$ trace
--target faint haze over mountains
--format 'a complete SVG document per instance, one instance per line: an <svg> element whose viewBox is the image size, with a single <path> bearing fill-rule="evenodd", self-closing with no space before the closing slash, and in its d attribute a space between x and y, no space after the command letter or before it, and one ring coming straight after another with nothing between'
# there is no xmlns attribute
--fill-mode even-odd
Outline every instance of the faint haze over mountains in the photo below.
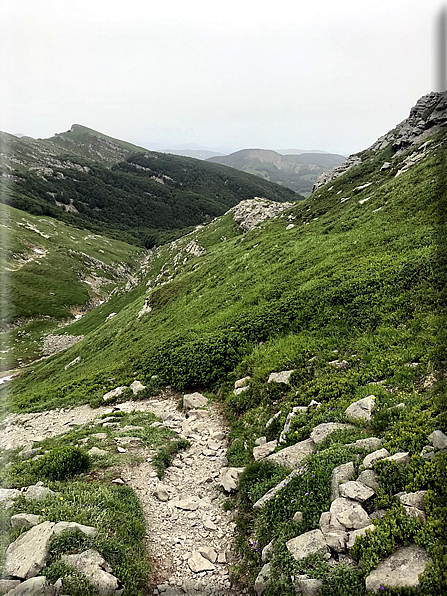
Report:
<svg viewBox="0 0 447 596"><path fill-rule="evenodd" d="M293 3L279 0L273 5L265 0L228 1L223 5L203 0L151 2L140 0L99 0L64 3L54 0L15 1L2 0L0 24L0 50L2 57L2 105L0 111L0 130L20 133L36 138L47 138L76 122L147 148L230 153L245 148L304 147L345 155L362 150L405 118L417 99L435 88L435 45L436 16L444 2L416 0L364 0L360 5L348 0L315 0L311 3Z"/></svg>

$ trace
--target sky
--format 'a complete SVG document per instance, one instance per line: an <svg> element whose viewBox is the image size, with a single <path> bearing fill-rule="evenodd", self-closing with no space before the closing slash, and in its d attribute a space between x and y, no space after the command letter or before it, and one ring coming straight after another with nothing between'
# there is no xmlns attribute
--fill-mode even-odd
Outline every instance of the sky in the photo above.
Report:
<svg viewBox="0 0 447 596"><path fill-rule="evenodd" d="M221 2L197 0L75 0L0 0L0 39L1 79L0 130L46 138L77 123L148 148L161 149L195 144L227 152L250 147L269 149L319 149L346 155L364 149L406 117L418 98L436 88L435 39L436 19L445 2L434 0L313 0L309 2L285 0L225 0Z"/></svg>

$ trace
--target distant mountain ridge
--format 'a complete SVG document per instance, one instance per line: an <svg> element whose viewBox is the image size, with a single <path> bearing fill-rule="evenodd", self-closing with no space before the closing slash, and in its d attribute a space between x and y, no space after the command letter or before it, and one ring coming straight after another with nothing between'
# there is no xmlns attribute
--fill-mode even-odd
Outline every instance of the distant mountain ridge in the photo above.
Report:
<svg viewBox="0 0 447 596"><path fill-rule="evenodd" d="M254 149L245 149L223 157L213 157L206 160L229 166L248 173L256 175L262 178L289 188L305 196L309 195L312 190L313 184L322 173L340 165L347 159L341 155L320 152L302 153L295 155L282 155L274 150Z"/></svg>

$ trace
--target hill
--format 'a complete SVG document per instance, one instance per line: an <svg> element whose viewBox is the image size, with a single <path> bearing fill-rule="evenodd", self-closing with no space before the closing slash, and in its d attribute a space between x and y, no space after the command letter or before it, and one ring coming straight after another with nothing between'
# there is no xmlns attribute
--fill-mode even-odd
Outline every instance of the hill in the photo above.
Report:
<svg viewBox="0 0 447 596"><path fill-rule="evenodd" d="M282 155L274 151L258 149L246 149L221 157L213 157L206 160L229 166L242 171L253 174L262 178L289 188L305 196L310 194L314 182L324 172L342 164L346 160L344 156L321 152L303 153L296 155Z"/></svg>
<svg viewBox="0 0 447 596"><path fill-rule="evenodd" d="M148 247L176 237L185 229L222 214L241 200L258 196L277 201L298 200L300 196L287 189L244 173L236 172L232 169L194 159L150 152L75 124L70 131L45 140L18 138L2 133L1 142L3 147L1 167L2 201L35 215L47 215L74 225Z"/></svg>
<svg viewBox="0 0 447 596"><path fill-rule="evenodd" d="M221 489L213 476L187 484L195 496L172 505L182 511L211 505L214 489L227 492L221 511L233 511L236 535L231 577L241 591L255 587L266 596L291 596L311 589L321 596L366 595L375 589L386 596L442 596L446 593L447 439L445 360L446 267L445 232L447 97L447 93L422 97L405 122L389 133L396 143L381 141L351 159L351 167L320 186L309 198L288 206L250 199L174 242L153 249L142 282L124 295L116 295L66 328L65 333L84 337L76 345L30 368L0 392L4 407L23 412L85 404L102 405L107 391L120 388L124 400L130 395L125 388L138 379L147 386L144 395L156 394L158 405L174 390L180 407L192 391L198 391L225 413L230 429ZM204 439L193 430L198 409L182 428L195 441L193 457L217 458L212 437ZM116 425L121 415L134 432L144 432L138 418L109 409L106 424ZM35 465L20 462L4 474L14 488ZM84 486L75 480L64 489L73 509ZM113 570L127 582L131 576L121 555ZM66 434L66 441L78 446L86 428ZM175 461L188 472L190 452ZM98 547L108 556L112 556L110 543L97 541ZM61 553L71 549L73 541L57 543ZM176 417L170 410L162 426L166 428ZM116 490L105 473L104 490ZM89 478L94 492L99 473ZM103 497L105 514L113 506ZM39 456L48 443L38 442ZM91 521L86 512L75 519ZM116 393L109 405L122 399ZM202 433L208 427L200 418Z"/></svg>

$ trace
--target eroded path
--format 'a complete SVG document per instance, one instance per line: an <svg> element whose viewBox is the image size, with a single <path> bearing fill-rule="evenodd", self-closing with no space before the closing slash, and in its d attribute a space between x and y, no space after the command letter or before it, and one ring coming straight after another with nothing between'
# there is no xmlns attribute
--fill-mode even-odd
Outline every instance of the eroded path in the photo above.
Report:
<svg viewBox="0 0 447 596"><path fill-rule="evenodd" d="M153 570L151 580L150 593L171 596L187 594L237 594L230 584L229 571L235 527L231 512L224 511L222 505L226 498L219 485L220 470L225 464L227 427L213 404L202 410L192 410L188 416L177 409L178 397L166 392L157 397L142 401L129 401L116 406L93 409L86 405L66 410L56 410L27 414L10 414L1 425L0 447L12 449L20 445L31 447L33 442L67 432L71 426L87 423L112 410L152 412L162 420L162 424L187 438L191 444L189 448L177 455L160 482L150 461L153 452L140 446L134 453L145 458L144 463L124 466L120 471L121 479L135 490L139 497L147 525L146 548Z"/></svg>

